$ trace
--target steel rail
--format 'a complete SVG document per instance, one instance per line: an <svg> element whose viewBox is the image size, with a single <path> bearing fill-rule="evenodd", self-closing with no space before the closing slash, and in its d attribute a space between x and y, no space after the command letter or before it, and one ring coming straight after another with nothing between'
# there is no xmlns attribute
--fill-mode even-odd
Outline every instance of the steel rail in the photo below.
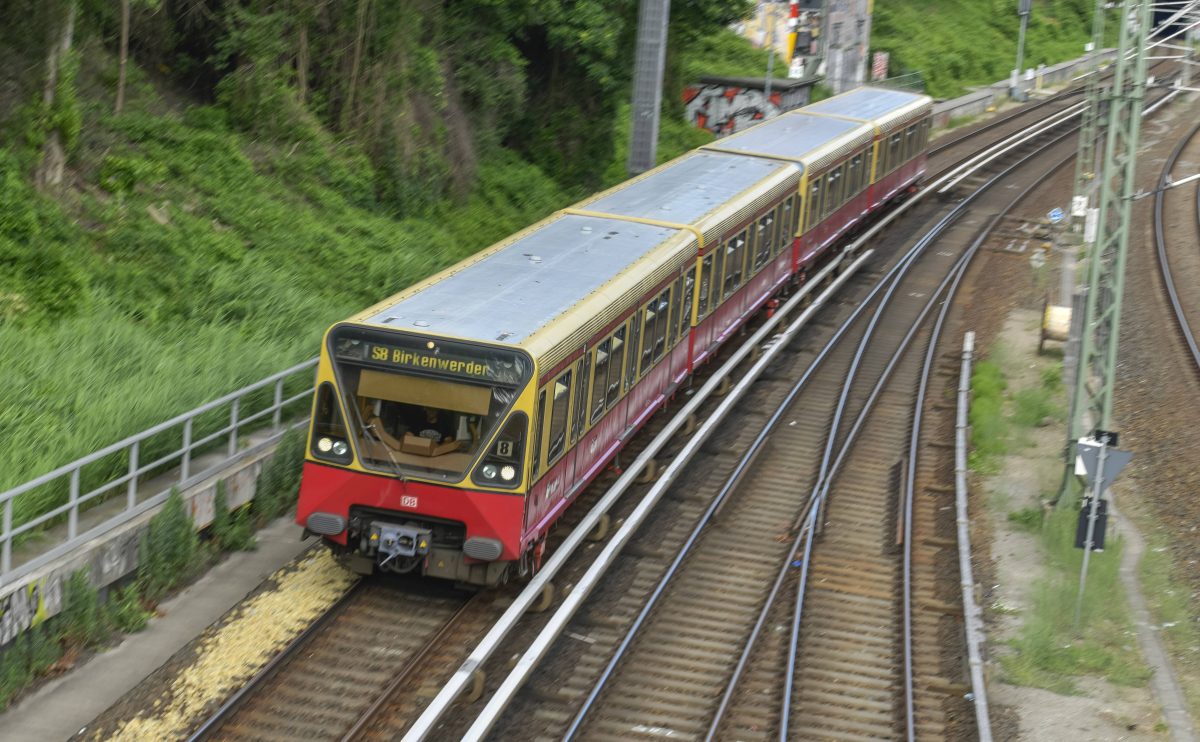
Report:
<svg viewBox="0 0 1200 742"><path fill-rule="evenodd" d="M786 347L791 339L861 266L874 251L866 251L783 332L778 340L766 350L726 396L662 473L651 489L612 537L584 575L579 579L546 626L523 655L464 735L464 740L480 740L486 735L518 689L541 659L612 562L665 492L721 422L731 411L775 357ZM799 305L799 295L787 303L776 316L785 316ZM705 386L715 388L719 378L713 378ZM758 347L754 340L744 346Z"/></svg>
<svg viewBox="0 0 1200 742"><path fill-rule="evenodd" d="M849 250L812 276L791 299L721 366L626 469L564 540L478 644L426 708L403 738L409 742L423 739L432 732L438 722L471 681L474 674L495 652L526 612L550 585L553 578L562 568L571 555L645 468L687 422L693 414L725 378L729 377L742 360L786 317L788 310L809 294L844 261L853 256L853 250ZM872 232L868 231L853 247L859 247Z"/></svg>
<svg viewBox="0 0 1200 742"><path fill-rule="evenodd" d="M302 632L291 640L287 645L231 696L187 738L187 742L196 742L211 738L254 692L271 678L289 661L323 628L328 625L363 591L366 581L361 579L356 582L332 605Z"/></svg>
<svg viewBox="0 0 1200 742"><path fill-rule="evenodd" d="M1170 266L1165 234L1164 218L1165 198L1169 176L1185 149L1200 131L1200 123L1197 123L1177 144L1164 165L1157 183L1154 207L1154 225L1156 248L1161 276L1170 301L1177 326L1198 370L1200 370L1200 347L1197 343L1194 332L1183 308ZM1200 188L1197 188L1196 207L1197 229L1200 230Z"/></svg>
<svg viewBox="0 0 1200 742"><path fill-rule="evenodd" d="M953 271L948 273L923 309L917 321L911 325L899 349L892 357L863 406L832 465L823 459L822 466L823 474L814 488L812 503L803 524L798 523L797 549L802 536L806 541L789 640L789 649L784 692L781 708L781 739L785 739L789 719L791 694L799 648L799 636L816 515L828 494L833 481L850 451L874 404L901 358L904 351L926 317L934 302L954 275ZM1071 135L1078 127L1072 127L996 174L978 189L973 192L921 239L927 244L936 238L964 213L966 208L981 194L1034 157ZM836 436L842 410L848 402L848 391L854 380L848 376L830 434L830 441ZM965 267L983 239L982 234L959 260L961 267ZM869 338L865 335L857 354L864 354ZM884 305L877 307L875 320L881 315ZM825 457L830 456L833 447L827 447ZM1028 142L1028 137L1020 137L1022 143ZM873 332L873 325L867 333Z"/></svg>
<svg viewBox="0 0 1200 742"><path fill-rule="evenodd" d="M453 701L462 691L476 669L491 656L499 642L511 630L512 626L548 583L548 578L540 583L535 576L535 581L523 592L446 685L405 736L404 740L421 740L429 734ZM574 538L577 543L611 503L612 490L623 489L626 484L619 480L593 511L580 524L560 549L555 552L546 568L556 570L561 563L554 563L557 557L565 559L564 547L575 548L569 542ZM847 248L846 254L851 255L885 227L914 205L930 191L923 191L890 212L873 225ZM626 472L621 478L631 480L646 464L662 445L656 441ZM681 425L686 416L682 413L660 434L663 444ZM519 662L514 674L522 670ZM777 317L785 316L786 312L780 312ZM709 382L719 381L719 375ZM546 569L538 576L544 576ZM816 281L809 281L810 286Z"/></svg>

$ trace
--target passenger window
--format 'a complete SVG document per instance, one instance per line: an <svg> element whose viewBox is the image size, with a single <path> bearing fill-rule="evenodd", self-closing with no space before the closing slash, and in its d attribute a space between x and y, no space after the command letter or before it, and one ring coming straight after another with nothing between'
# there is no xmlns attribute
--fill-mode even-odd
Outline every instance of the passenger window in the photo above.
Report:
<svg viewBox="0 0 1200 742"><path fill-rule="evenodd" d="M537 478L539 471L543 426L546 410L547 391L544 389L540 391L538 400L534 431L532 442L531 482Z"/></svg>
<svg viewBox="0 0 1200 742"><path fill-rule="evenodd" d="M725 273L723 298L728 299L736 290L741 283L742 271L746 241L746 231L744 230L726 243L725 256Z"/></svg>
<svg viewBox="0 0 1200 742"><path fill-rule="evenodd" d="M781 253L787 245L793 234L788 231L792 223L791 215L794 208L794 202L795 196L790 196L779 206L778 227L778 238L775 253L777 255Z"/></svg>
<svg viewBox="0 0 1200 742"><path fill-rule="evenodd" d="M653 352L655 319L656 321L655 303L653 300L646 305L644 312L644 318L642 330L642 343L640 369L640 375L644 375L649 369Z"/></svg>
<svg viewBox="0 0 1200 742"><path fill-rule="evenodd" d="M695 275L693 266L689 266L686 270L682 279L683 283L681 306L681 310L678 316L678 327L679 335L681 339L686 337L691 324L691 313L694 293Z"/></svg>
<svg viewBox="0 0 1200 742"><path fill-rule="evenodd" d="M902 132L897 132L891 136L889 141L888 164L889 172L897 168L900 164Z"/></svg>
<svg viewBox="0 0 1200 742"><path fill-rule="evenodd" d="M786 241L785 246L791 246L793 238L799 235L801 226L801 216L803 212L804 200L802 196L796 196L794 206L792 209L790 224Z"/></svg>
<svg viewBox="0 0 1200 742"><path fill-rule="evenodd" d="M669 321L670 299L670 288L662 292L657 301L656 308L657 321L655 329L653 362L657 362L664 356L666 345Z"/></svg>
<svg viewBox="0 0 1200 742"><path fill-rule="evenodd" d="M571 388L572 371L568 370L555 381L553 388L553 405L551 410L547 459L547 465L551 464L559 458L565 450Z"/></svg>
<svg viewBox="0 0 1200 742"><path fill-rule="evenodd" d="M817 178L810 184L809 201L809 213L807 222L807 226L810 230L817 223L821 221L822 216L821 212L822 190L823 178Z"/></svg>
<svg viewBox="0 0 1200 742"><path fill-rule="evenodd" d="M682 277L676 279L673 290L671 308L671 316L673 320L670 324L670 329L668 341L668 347L674 347L679 334L679 319L681 315L682 283Z"/></svg>
<svg viewBox="0 0 1200 742"><path fill-rule="evenodd" d="M837 191L838 171L832 170L825 175L824 196L824 201L822 213L823 218L827 217L835 211L838 204L838 193Z"/></svg>
<svg viewBox="0 0 1200 742"><path fill-rule="evenodd" d="M587 412L587 396L588 382L590 378L590 369L591 355L585 350L582 357L580 369L578 375L575 395L574 418L572 426L571 442L572 446L586 430Z"/></svg>
<svg viewBox="0 0 1200 742"><path fill-rule="evenodd" d="M753 268L755 272L761 269L770 259L774 242L775 218L774 210L759 219L757 227L758 235Z"/></svg>
<svg viewBox="0 0 1200 742"><path fill-rule="evenodd" d="M624 367L625 345L624 341L626 329L623 324L612 337L610 348L610 359L607 383L607 395L606 404L609 408L619 399L621 392L621 375Z"/></svg>
<svg viewBox="0 0 1200 742"><path fill-rule="evenodd" d="M612 339L608 338L598 344L595 350L595 359L593 365L593 378L590 395L591 403L591 411L590 422L593 424L598 421L603 414L606 406L607 390L607 378L608 368L611 358L610 350Z"/></svg>
<svg viewBox="0 0 1200 742"><path fill-rule="evenodd" d="M698 319L702 319L707 315L709 308L710 286L712 282L713 268L713 254L708 254L703 259L701 269L698 305Z"/></svg>
<svg viewBox="0 0 1200 742"><path fill-rule="evenodd" d="M631 320L630 329L629 344L626 355L627 360L626 375L626 391L632 388L637 378L637 368L639 353L639 347L641 324L641 315L640 310L635 313Z"/></svg>

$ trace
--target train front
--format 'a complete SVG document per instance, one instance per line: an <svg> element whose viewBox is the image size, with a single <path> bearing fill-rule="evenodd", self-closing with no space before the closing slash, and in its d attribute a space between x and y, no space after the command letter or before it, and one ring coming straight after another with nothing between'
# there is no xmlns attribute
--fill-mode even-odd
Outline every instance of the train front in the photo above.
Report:
<svg viewBox="0 0 1200 742"><path fill-rule="evenodd" d="M522 552L527 433L534 364L528 355L517 349L346 324L330 329L321 356L296 520L310 533L321 535L344 564L363 574L376 570L414 573L490 586L503 580Z"/></svg>

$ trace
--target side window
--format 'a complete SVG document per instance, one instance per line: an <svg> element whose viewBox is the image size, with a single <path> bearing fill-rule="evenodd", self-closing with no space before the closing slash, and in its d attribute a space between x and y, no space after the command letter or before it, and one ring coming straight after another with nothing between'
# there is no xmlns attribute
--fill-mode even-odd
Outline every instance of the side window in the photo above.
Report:
<svg viewBox="0 0 1200 742"><path fill-rule="evenodd" d="M709 309L710 291L710 287L712 283L713 269L713 255L710 253L703 258L701 268L699 292L698 319L703 319L708 313Z"/></svg>
<svg viewBox="0 0 1200 742"><path fill-rule="evenodd" d="M658 362L664 355L667 343L668 327L670 323L670 300L671 292L669 287L660 294L657 300L656 307L657 320L655 329L653 362Z"/></svg>
<svg viewBox="0 0 1200 742"><path fill-rule="evenodd" d="M660 315L657 299L653 299L645 305L642 333L642 345L639 375L644 375L652 365L658 320Z"/></svg>
<svg viewBox="0 0 1200 742"><path fill-rule="evenodd" d="M775 253L777 255L783 251L790 241L794 234L790 229L792 225L792 213L794 209L795 195L788 197L780 206L778 210L778 238Z"/></svg>
<svg viewBox="0 0 1200 742"><path fill-rule="evenodd" d="M572 370L567 370L555 382L553 386L553 402L550 416L549 437L547 457L547 466L553 463L565 452L572 374Z"/></svg>
<svg viewBox="0 0 1200 742"><path fill-rule="evenodd" d="M610 350L612 341L611 337L604 340L595 347L595 359L593 363L593 378L590 395L591 405L590 423L595 424L603 414L606 407L607 391L607 380L608 368L611 358Z"/></svg>
<svg viewBox="0 0 1200 742"><path fill-rule="evenodd" d="M535 480L539 476L543 425L546 413L547 389L542 389L539 394L534 429L534 434L531 442L532 447L531 482Z"/></svg>
<svg viewBox="0 0 1200 742"><path fill-rule="evenodd" d="M571 435L572 446L586 430L587 414L587 393L590 376L590 370L591 354L584 350L577 378L575 395L574 416Z"/></svg>
<svg viewBox="0 0 1200 742"><path fill-rule="evenodd" d="M759 219L757 226L758 238L756 242L756 247L753 268L755 272L761 269L770 259L774 242L775 221L775 213L773 209Z"/></svg>
<svg viewBox="0 0 1200 742"><path fill-rule="evenodd" d="M682 278L682 291L681 310L677 319L678 332L681 339L686 337L691 324L691 314L695 284L695 275L694 266L688 266Z"/></svg>
<svg viewBox="0 0 1200 742"><path fill-rule="evenodd" d="M673 320L670 324L670 330L667 342L669 347L674 347L679 336L679 319L681 316L681 302L683 293L682 288L682 277L676 279L671 297L671 316Z"/></svg>
<svg viewBox="0 0 1200 742"><path fill-rule="evenodd" d="M795 203L792 209L791 219L787 237L786 246L790 246L794 237L798 236L801 228L801 216L803 212L804 202L803 197L799 196L794 196Z"/></svg>
<svg viewBox="0 0 1200 742"><path fill-rule="evenodd" d="M849 173L847 177L848 187L850 196L857 195L862 189L862 155L861 153L854 156L851 161L849 167Z"/></svg>
<svg viewBox="0 0 1200 742"><path fill-rule="evenodd" d="M741 283L747 232L744 230L726 243L725 256L725 270L723 298L727 299L734 293Z"/></svg>
<svg viewBox="0 0 1200 742"><path fill-rule="evenodd" d="M626 374L626 391L632 388L637 378L637 366L639 354L639 344L641 324L641 315L640 310L635 312L631 320L630 328L630 337L628 347L626 354L627 361Z"/></svg>
<svg viewBox="0 0 1200 742"><path fill-rule="evenodd" d="M818 178L811 182L809 194L809 210L807 222L808 229L810 229L821 220L821 195L823 178Z"/></svg>
<svg viewBox="0 0 1200 742"><path fill-rule="evenodd" d="M903 132L897 132L891 135L889 140L888 165L889 171L896 169L901 163L901 144Z"/></svg>
<svg viewBox="0 0 1200 742"><path fill-rule="evenodd" d="M609 408L618 401L621 393L621 385L622 373L624 368L625 346L624 340L627 327L623 325L617 329L611 339L610 352L611 359L609 365L607 381L607 395L606 404Z"/></svg>
<svg viewBox="0 0 1200 742"><path fill-rule="evenodd" d="M832 170L824 176L823 199L823 208L821 212L822 219L828 216L836 209L837 194L836 190L837 174L837 170Z"/></svg>

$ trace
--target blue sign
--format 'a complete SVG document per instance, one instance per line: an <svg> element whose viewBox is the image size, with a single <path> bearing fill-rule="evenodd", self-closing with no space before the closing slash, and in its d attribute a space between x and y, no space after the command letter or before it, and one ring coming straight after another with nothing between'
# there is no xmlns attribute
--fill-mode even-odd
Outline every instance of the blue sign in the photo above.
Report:
<svg viewBox="0 0 1200 742"><path fill-rule="evenodd" d="M1065 214L1061 208L1055 207L1048 213L1048 217L1052 224L1058 224L1065 218Z"/></svg>

